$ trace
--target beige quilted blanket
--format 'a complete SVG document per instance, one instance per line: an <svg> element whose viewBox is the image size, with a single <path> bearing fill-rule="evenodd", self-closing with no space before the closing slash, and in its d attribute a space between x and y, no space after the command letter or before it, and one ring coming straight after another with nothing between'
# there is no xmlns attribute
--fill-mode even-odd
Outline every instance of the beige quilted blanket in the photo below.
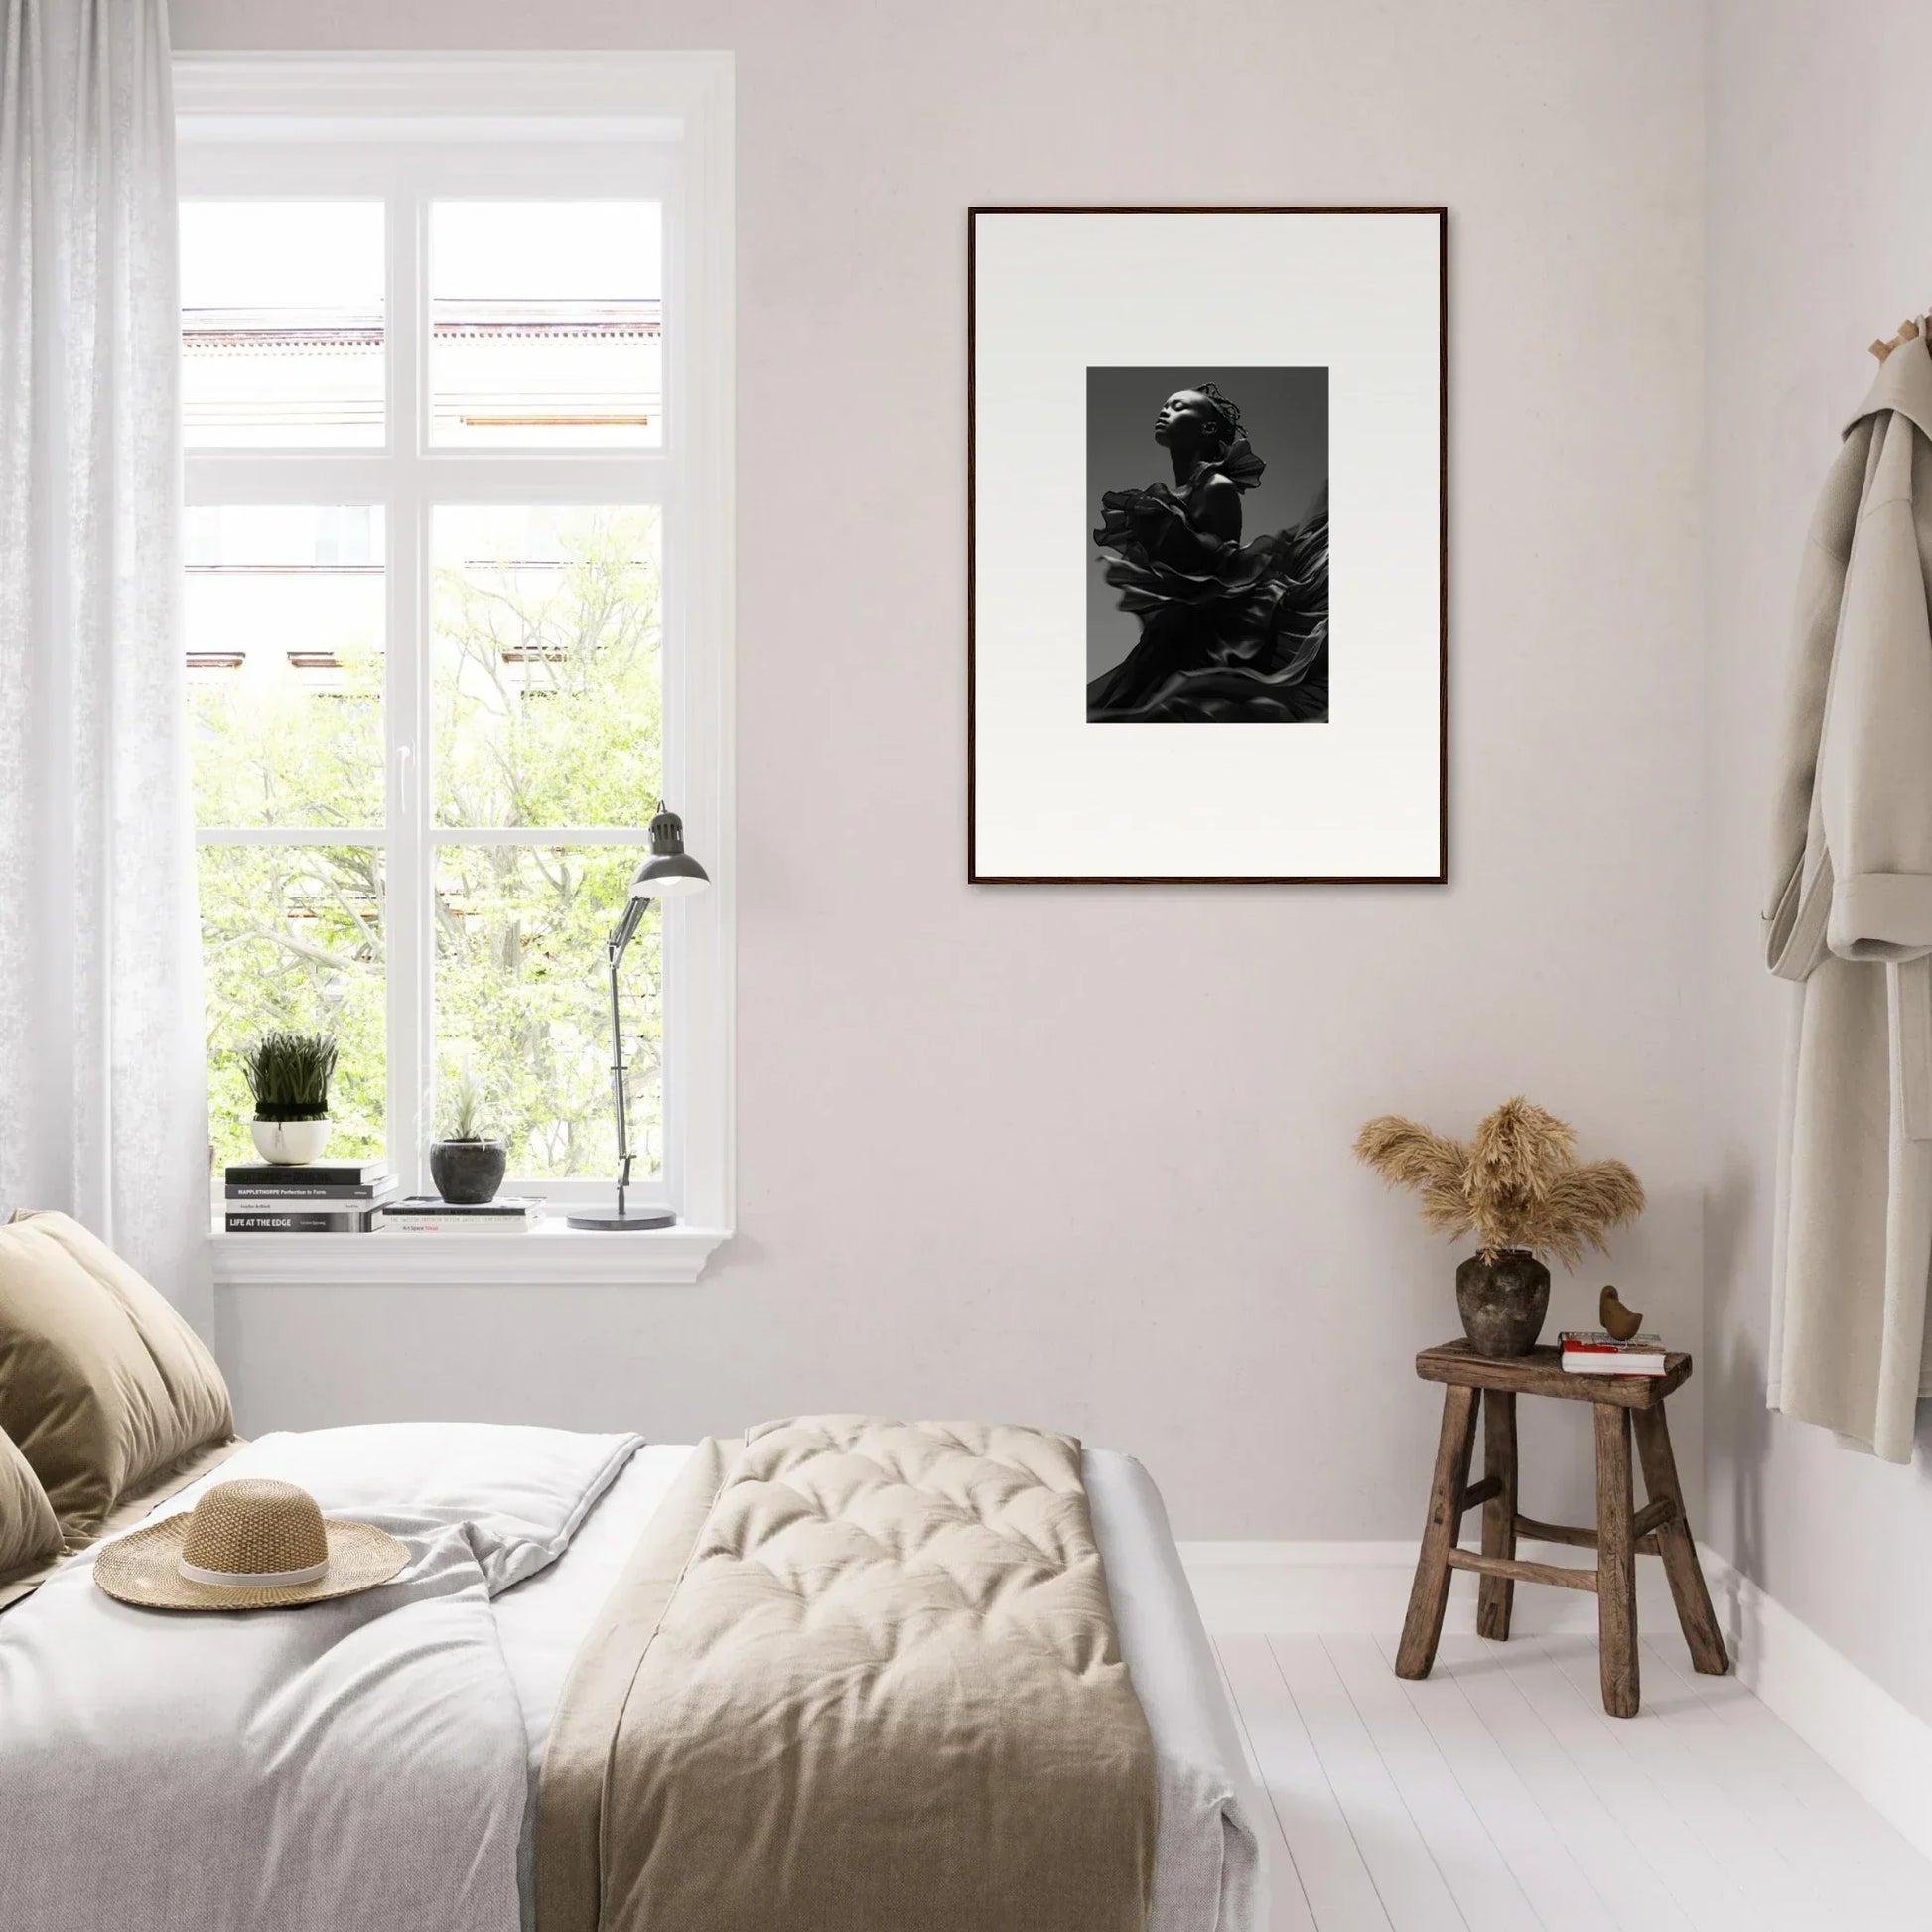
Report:
<svg viewBox="0 0 1932 1932"><path fill-rule="evenodd" d="M658 1515L575 1667L552 1729L538 1795L537 1932L1143 1932L1152 1880L1156 1822L1155 1763L1147 1725L1121 1656L1073 1440L1020 1428L832 1416L764 1425L740 1444L705 1444Z"/></svg>

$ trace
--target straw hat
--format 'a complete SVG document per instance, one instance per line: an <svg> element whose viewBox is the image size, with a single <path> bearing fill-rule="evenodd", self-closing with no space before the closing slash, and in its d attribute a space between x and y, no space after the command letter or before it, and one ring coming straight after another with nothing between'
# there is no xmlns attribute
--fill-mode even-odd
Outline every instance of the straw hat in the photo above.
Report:
<svg viewBox="0 0 1932 1932"><path fill-rule="evenodd" d="M379 1529L362 1523L324 1519L314 1498L295 1485L260 1477L217 1483L202 1496L191 1514L178 1513L102 1547L93 1567L94 1583L118 1600L144 1607L238 1610L310 1603L361 1591L391 1580L410 1559L406 1545Z"/></svg>

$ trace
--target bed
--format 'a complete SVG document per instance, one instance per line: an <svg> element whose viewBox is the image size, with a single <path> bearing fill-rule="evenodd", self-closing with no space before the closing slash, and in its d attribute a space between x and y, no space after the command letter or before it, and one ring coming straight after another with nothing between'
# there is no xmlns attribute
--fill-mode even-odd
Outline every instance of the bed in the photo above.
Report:
<svg viewBox="0 0 1932 1932"><path fill-rule="evenodd" d="M635 1552L698 1452L691 1447L469 1425L413 1425L268 1436L161 1505L156 1514L191 1508L202 1487L243 1468L305 1482L327 1509L381 1521L430 1549L409 1642L358 1656L365 1629L333 1643L328 1605L252 1618L167 1618L170 1649L156 1650L155 1614L102 1604L84 1576L91 1552L72 1559L35 1595L0 1618L0 1800L14 1824L0 1839L0 1919L25 1931L86 1921L109 1904L125 1912L155 1869L152 1924L351 1931L365 1920L330 1905L388 1860L391 1904L419 1879L427 1889L404 1916L483 1932L538 1926L533 1871L541 1774L566 1685ZM1082 1449L1079 1462L1124 1661L1152 1740L1158 1804L1148 1932L1255 1932L1266 1921L1256 1805L1230 1709L1152 1479L1130 1456ZM524 1457L582 1459L581 1500L534 1530L538 1507L514 1493ZM439 1843L513 1843L515 1882L490 1884L483 1856L429 1878ZM213 1875L199 1832L180 1828L200 1811L232 1817L248 1854ZM368 1736L336 1740L330 1726L377 1677L400 1686ZM383 1732L417 1708L462 1714L438 1754ZM157 1655L224 1683L216 1697L172 1705L155 1684ZM232 1733L253 1739L255 1771L209 1764ZM274 1624L290 1625L303 1654L249 1649ZM117 1876L88 1818L112 1810ZM109 1707L122 1698L148 1716L117 1730ZM111 1751L73 1746L90 1725L115 1737ZM513 1534L474 1500L501 1496ZM508 1710L514 1764L493 1748ZM92 1860L92 1885L73 1876Z"/></svg>

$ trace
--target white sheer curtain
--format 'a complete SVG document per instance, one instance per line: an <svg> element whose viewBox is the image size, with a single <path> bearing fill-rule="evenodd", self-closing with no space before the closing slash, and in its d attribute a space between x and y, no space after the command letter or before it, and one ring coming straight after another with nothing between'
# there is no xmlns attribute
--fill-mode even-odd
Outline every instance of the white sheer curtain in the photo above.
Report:
<svg viewBox="0 0 1932 1932"><path fill-rule="evenodd" d="M3 0L6 22L0 57L0 1204L65 1208L121 1251L205 1329L208 1324L206 1092L179 616L178 281L171 87L165 0Z"/></svg>

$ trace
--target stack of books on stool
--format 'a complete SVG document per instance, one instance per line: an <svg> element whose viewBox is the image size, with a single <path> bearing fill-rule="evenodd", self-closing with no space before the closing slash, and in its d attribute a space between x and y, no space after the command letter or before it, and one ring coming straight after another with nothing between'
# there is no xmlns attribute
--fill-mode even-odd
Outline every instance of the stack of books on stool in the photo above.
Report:
<svg viewBox="0 0 1932 1932"><path fill-rule="evenodd" d="M434 1195L414 1195L385 1205L378 1218L378 1228L385 1233L412 1235L528 1233L542 1217L545 1203L533 1197L499 1196L481 1204L454 1204Z"/></svg>
<svg viewBox="0 0 1932 1932"><path fill-rule="evenodd" d="M1666 1352L1661 1338L1653 1332L1642 1331L1623 1341L1603 1330L1587 1331L1561 1331L1562 1366L1566 1372L1581 1374L1662 1376L1666 1369Z"/></svg>
<svg viewBox="0 0 1932 1932"><path fill-rule="evenodd" d="M395 1195L398 1183L380 1159L364 1162L319 1163L302 1166L251 1164L227 1166L225 1177L225 1230L230 1233L369 1233L382 1206Z"/></svg>

